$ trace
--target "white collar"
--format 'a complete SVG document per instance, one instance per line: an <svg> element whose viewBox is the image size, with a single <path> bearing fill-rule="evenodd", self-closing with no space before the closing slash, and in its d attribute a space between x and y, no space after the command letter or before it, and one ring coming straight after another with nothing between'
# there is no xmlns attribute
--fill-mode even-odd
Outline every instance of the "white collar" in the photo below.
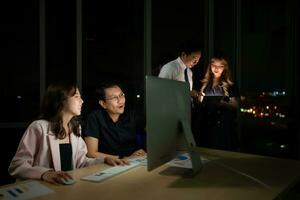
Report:
<svg viewBox="0 0 300 200"><path fill-rule="evenodd" d="M180 66L183 70L187 68L188 68L183 62L181 58L179 57L178 56L177 60Z"/></svg>

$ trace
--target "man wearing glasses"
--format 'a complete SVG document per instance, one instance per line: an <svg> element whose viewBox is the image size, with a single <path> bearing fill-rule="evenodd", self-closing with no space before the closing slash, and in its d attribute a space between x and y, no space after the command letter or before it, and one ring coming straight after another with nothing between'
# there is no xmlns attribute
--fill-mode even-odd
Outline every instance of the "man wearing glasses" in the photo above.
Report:
<svg viewBox="0 0 300 200"><path fill-rule="evenodd" d="M125 104L126 100L125 95L119 85L115 83L104 83L97 91L97 96L100 107L99 109L95 110L88 115L85 130L84 128L85 141L87 145L89 157L99 157L100 155L109 156L114 156L120 158L131 156L144 156L146 152L138 147L136 135L138 131L137 124L138 124L136 116L134 112L129 110L125 110Z"/></svg>

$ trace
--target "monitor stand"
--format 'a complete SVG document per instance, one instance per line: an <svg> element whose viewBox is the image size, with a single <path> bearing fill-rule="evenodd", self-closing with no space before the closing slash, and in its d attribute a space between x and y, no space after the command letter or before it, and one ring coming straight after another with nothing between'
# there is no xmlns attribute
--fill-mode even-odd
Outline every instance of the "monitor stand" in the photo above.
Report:
<svg viewBox="0 0 300 200"><path fill-rule="evenodd" d="M190 157L192 165L192 170L194 174L195 174L201 171L203 165L202 164L201 158L199 152L196 151L196 144L192 133L191 128L188 122L188 120L182 119L179 122L182 128L183 134L185 135L183 135L185 139L187 150L190 155Z"/></svg>

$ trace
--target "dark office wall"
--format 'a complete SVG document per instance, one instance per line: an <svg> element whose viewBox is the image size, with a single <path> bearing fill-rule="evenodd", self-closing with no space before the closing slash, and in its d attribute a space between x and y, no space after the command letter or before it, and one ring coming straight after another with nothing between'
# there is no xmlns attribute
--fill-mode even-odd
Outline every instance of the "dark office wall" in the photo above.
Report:
<svg viewBox="0 0 300 200"><path fill-rule="evenodd" d="M8 174L8 167L12 158L14 155L18 146L18 144L25 130L25 128L0 128L0 131L1 135L5 135L1 141L0 149L1 155L0 175L0 185L5 184L7 184L15 181L15 179Z"/></svg>
<svg viewBox="0 0 300 200"><path fill-rule="evenodd" d="M47 78L46 85L54 81L59 80L64 80L68 79L72 80L76 80L76 1L72 1L46 0L46 11L45 15L46 19L46 72Z"/></svg>
<svg viewBox="0 0 300 200"><path fill-rule="evenodd" d="M3 1L0 8L1 37L0 54L1 77L0 84L2 109L0 120L1 145L0 150L4 156L1 167L0 178L0 184L8 183L14 180L7 174L7 167L28 124L38 115L39 107L39 74L40 70L39 61L39 0L25 1ZM294 62L290 63L286 49L290 43L298 44L298 29L299 15L296 9L299 4L296 0L289 0L289 6L283 2L276 2L254 1L242 1L242 36L245 44L242 44L243 72L241 86L246 91L254 91L259 88L265 89L269 87L287 87L292 93L293 97L287 101L291 106L288 112L293 123L287 134L280 134L279 141L292 140L294 144L293 152L297 152L299 158L300 153L299 113L299 74L297 57L299 50L297 45L288 50L294 54ZM83 96L86 100L100 81L108 79L118 79L125 85L125 90L129 92L128 102L143 103L134 97L142 90L143 84L143 13L143 0L123 1L118 4L114 2L104 2L96 1L83 1ZM184 2L185 6L180 2L154 0L152 12L152 36L153 72L157 74L162 65L172 59L176 59L176 46L183 38L198 38L204 41L204 7L205 1L189 0ZM76 21L75 2L69 3L65 1L46 1L46 84L58 79L74 79L76 74L75 66L76 62ZM215 46L224 48L230 55L234 55L232 26L234 1L219 1L215 0ZM275 156L290 156L285 152L267 152L262 149L253 149L253 143L247 143L249 152L261 154L266 153ZM202 75L204 66L200 64L194 72L197 82ZM265 142L278 138L273 135L279 132L268 129L267 140L259 140ZM294 18L294 37L290 37L290 31L289 17ZM256 124L251 125L254 133L261 133L262 129ZM24 122L23 127L15 126L12 122ZM253 134L249 132L248 138L253 138ZM265 139L257 134L257 139ZM286 9L295 9L292 13ZM288 135L293 132L292 138ZM256 50L263 53L259 55ZM88 104L87 100L84 105Z"/></svg>
<svg viewBox="0 0 300 200"><path fill-rule="evenodd" d="M39 101L39 13L39 0L25 1L18 1L5 1L1 3L0 10L0 23L1 27L0 32L0 102L2 106L0 118L0 133L1 137L0 146L1 157L0 176L0 185L15 181L8 173L8 166L17 148L18 144L25 129L22 127L27 125L27 122L33 119L38 115Z"/></svg>
<svg viewBox="0 0 300 200"><path fill-rule="evenodd" d="M0 82L1 98L0 102L3 107L0 118L0 133L2 137L0 144L0 150L3 154L2 158L0 176L0 184L6 184L15 180L9 176L7 170L10 162L16 151L19 142L28 124L33 120L37 118L39 114L40 98L40 87L39 44L39 19L40 15L39 10L40 0L24 1L18 1L6 1L1 4L0 19L1 24L0 35L0 61L1 75ZM71 4L64 1L46 1L46 69L46 85L55 80L68 79L75 80L76 70L76 15L75 2Z"/></svg>
<svg viewBox="0 0 300 200"><path fill-rule="evenodd" d="M143 19L144 12L143 5L143 1L137 0L127 0L118 2L110 1L104 2L95 0L93 1L83 1L82 9L83 23L83 67L82 71L83 93L83 97L85 98L83 118L85 117L85 113L87 113L92 109L99 106L93 94L102 82L108 81L112 81L120 83L126 95L126 104L132 106L140 103L142 96L144 67L143 64ZM140 98L136 97L140 94Z"/></svg>
<svg viewBox="0 0 300 200"><path fill-rule="evenodd" d="M0 63L1 71L0 76L1 104L5 105L1 112L0 118L0 122L23 121L36 116L39 102L39 38L38 25L39 21L38 4L38 0L28 1L6 1L1 4L0 11L0 23L1 27L0 32Z"/></svg>
<svg viewBox="0 0 300 200"><path fill-rule="evenodd" d="M204 17L204 1L202 0L201 1L189 0L184 1L184 7L181 2L176 2L169 0L161 1L157 0L152 0L152 64L152 69L153 75L158 75L159 71L162 66L168 62L177 58L178 56L178 47L180 43L186 40L196 40L204 44L204 32L205 28ZM195 76L198 76L199 65L203 63L201 59L199 64L192 70L196 70Z"/></svg>

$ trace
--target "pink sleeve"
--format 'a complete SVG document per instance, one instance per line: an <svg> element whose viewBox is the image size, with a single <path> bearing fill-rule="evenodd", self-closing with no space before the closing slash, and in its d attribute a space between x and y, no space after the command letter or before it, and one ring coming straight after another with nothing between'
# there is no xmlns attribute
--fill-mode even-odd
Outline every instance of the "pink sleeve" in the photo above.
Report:
<svg viewBox="0 0 300 200"><path fill-rule="evenodd" d="M38 165L34 166L35 161L35 157L38 152L38 151L41 146L41 140L43 140L42 133L43 135L43 130L40 124L36 122L33 122L27 129L24 134L20 142L16 153L12 160L8 169L10 175L11 175L16 178L27 179L25 178L36 179L40 179L41 175L46 171L50 170L51 169L45 167L39 166Z"/></svg>

